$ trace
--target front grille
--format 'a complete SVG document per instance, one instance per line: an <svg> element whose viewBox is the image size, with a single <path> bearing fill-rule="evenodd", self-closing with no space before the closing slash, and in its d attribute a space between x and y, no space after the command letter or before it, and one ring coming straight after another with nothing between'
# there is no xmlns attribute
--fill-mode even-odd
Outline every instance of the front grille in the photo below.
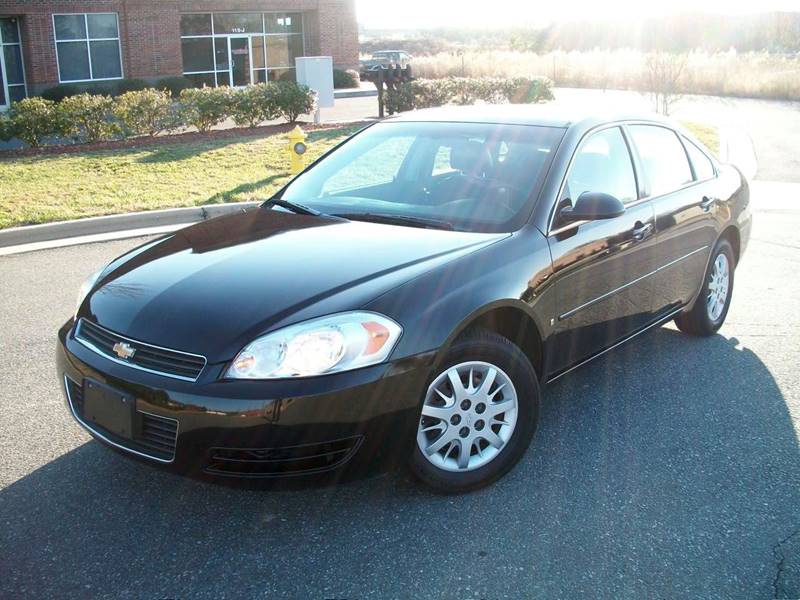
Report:
<svg viewBox="0 0 800 600"><path fill-rule="evenodd" d="M121 336L85 319L81 319L78 324L76 332L76 339L91 349L117 362L136 368L157 374L189 381L196 381L206 364L206 360L203 356L158 347ZM128 359L120 358L113 348L119 344L125 344L136 352Z"/></svg>
<svg viewBox="0 0 800 600"><path fill-rule="evenodd" d="M210 452L209 462L205 470L210 474L246 478L262 478L285 477L318 473L335 469L348 461L357 450L363 440L362 436L328 442L288 447L265 449L249 449L213 448Z"/></svg>
<svg viewBox="0 0 800 600"><path fill-rule="evenodd" d="M88 430L116 447L147 458L152 458L165 463L171 462L175 459L178 431L178 420L137 411L135 415L135 421L133 429L133 439L124 439L96 425L88 423L84 420L83 407L83 386L66 376L65 380L69 404L75 418Z"/></svg>

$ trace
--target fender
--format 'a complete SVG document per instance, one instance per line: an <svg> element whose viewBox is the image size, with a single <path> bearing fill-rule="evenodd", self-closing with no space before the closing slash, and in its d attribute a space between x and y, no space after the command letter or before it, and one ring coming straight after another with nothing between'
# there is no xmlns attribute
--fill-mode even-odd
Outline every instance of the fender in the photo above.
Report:
<svg viewBox="0 0 800 600"><path fill-rule="evenodd" d="M436 357L434 364L438 364L460 334L491 311L507 308L520 311L535 329L539 340L538 355L543 356L543 343L548 331L545 321L554 315L554 295L540 293L542 287L547 287L548 275L553 271L549 247L545 238L535 227L527 227L515 234L497 242L478 253L463 256L429 271L408 284L395 288L362 308L388 315L404 326L404 333L393 355L393 360L435 351Z"/></svg>
<svg viewBox="0 0 800 600"><path fill-rule="evenodd" d="M544 364L545 345L542 333L542 326L538 317L528 304L517 299L503 299L489 304L475 311L461 322L444 342L433 363L432 368L438 367L453 344L462 334L468 330L483 317L496 310L504 308L509 308L521 312L530 322L538 339L538 349L542 364ZM543 380L543 374L537 368L537 375Z"/></svg>

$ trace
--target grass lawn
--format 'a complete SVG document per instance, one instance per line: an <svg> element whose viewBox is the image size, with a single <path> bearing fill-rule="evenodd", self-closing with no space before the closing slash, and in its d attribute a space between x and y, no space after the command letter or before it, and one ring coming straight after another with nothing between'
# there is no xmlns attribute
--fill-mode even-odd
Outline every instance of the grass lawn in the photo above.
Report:
<svg viewBox="0 0 800 600"><path fill-rule="evenodd" d="M234 137L160 145L80 153L58 154L0 160L0 228L138 211L265 199L288 179L289 160L285 133L265 137ZM310 132L309 161L314 159L361 126ZM703 124L683 123L716 154L719 150L719 140L715 128Z"/></svg>
<svg viewBox="0 0 800 600"><path fill-rule="evenodd" d="M46 155L0 160L0 228L138 211L203 205L266 198L289 178L289 160L286 133L259 138L243 137L150 146L80 153ZM361 126L311 132L309 136L309 161L314 159Z"/></svg>

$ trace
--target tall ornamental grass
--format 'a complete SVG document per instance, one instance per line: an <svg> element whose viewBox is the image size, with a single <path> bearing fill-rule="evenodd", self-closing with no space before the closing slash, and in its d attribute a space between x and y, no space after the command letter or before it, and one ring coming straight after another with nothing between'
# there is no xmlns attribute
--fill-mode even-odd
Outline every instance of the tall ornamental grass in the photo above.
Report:
<svg viewBox="0 0 800 600"><path fill-rule="evenodd" d="M537 53L530 52L494 50L490 51L467 51L463 57L451 52L414 58L414 74L420 78L436 79L450 77L525 77L533 73L547 76L554 81L556 86L565 87L612 89L647 91L646 60L648 54L635 50L607 50ZM800 100L800 57L767 53L738 53L734 52L712 53L699 51L688 53L686 68L680 83L680 93L732 96L787 100Z"/></svg>

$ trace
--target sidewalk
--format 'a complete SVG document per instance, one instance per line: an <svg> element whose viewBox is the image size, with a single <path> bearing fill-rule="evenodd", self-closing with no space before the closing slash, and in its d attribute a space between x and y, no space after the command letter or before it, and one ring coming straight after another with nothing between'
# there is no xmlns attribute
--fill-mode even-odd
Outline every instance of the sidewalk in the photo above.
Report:
<svg viewBox="0 0 800 600"><path fill-rule="evenodd" d="M368 82L361 82L360 86L356 88L339 89L335 91L335 99L343 99L361 97L371 97L375 98L379 95L375 84Z"/></svg>
<svg viewBox="0 0 800 600"><path fill-rule="evenodd" d="M751 199L755 212L767 212L796 213L800 212L800 183L775 182L756 180L750 182L751 194Z"/></svg>

